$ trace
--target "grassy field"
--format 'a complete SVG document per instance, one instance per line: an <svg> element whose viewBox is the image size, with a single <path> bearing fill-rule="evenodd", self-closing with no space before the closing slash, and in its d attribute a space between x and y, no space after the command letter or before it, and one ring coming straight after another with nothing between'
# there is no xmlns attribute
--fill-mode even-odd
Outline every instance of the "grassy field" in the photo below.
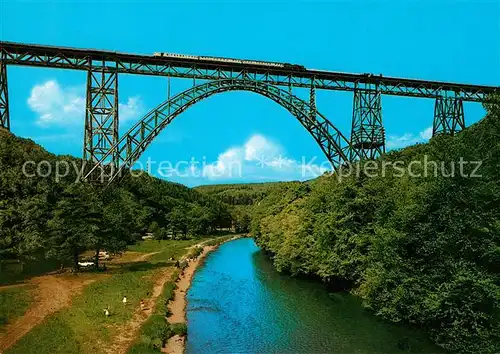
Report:
<svg viewBox="0 0 500 354"><path fill-rule="evenodd" d="M152 240L148 240L129 247L129 251L146 253L159 252L154 254L148 259L148 263L153 264L161 263L165 262L173 264L175 264L175 261L169 262L168 259L172 257L177 259L184 254L184 250L188 247L192 246L200 242L203 242L204 238L202 239L190 240L164 240L158 241Z"/></svg>
<svg viewBox="0 0 500 354"><path fill-rule="evenodd" d="M18 286L20 287L10 288L0 290L0 334L6 324L13 321L18 317L22 316L28 308L32 300L31 293L32 288L29 286Z"/></svg>
<svg viewBox="0 0 500 354"><path fill-rule="evenodd" d="M165 283L162 293L157 302L152 315L142 326L140 330L140 334L135 343L131 346L127 352L128 354L141 353L160 353L167 340L173 333L172 329L166 318L168 314L168 304L170 300L173 300L176 287L176 281L180 273L176 270L172 275L169 281Z"/></svg>
<svg viewBox="0 0 500 354"><path fill-rule="evenodd" d="M71 306L47 318L43 323L36 327L13 346L4 354L46 354L101 353L103 349L115 334L118 327L130 320L141 298L147 298L153 287L153 282L156 272L174 265L176 261L169 261L170 257L178 258L186 252L186 248L202 241L198 239L181 241L165 240L161 241L149 240L130 247L129 251L144 253L159 252L149 257L146 261L136 262L110 263L108 270L110 276L102 280L97 281L85 288L83 293L74 297ZM112 315L106 319L102 311L107 305L110 309ZM121 301L126 294L129 304L124 306Z"/></svg>

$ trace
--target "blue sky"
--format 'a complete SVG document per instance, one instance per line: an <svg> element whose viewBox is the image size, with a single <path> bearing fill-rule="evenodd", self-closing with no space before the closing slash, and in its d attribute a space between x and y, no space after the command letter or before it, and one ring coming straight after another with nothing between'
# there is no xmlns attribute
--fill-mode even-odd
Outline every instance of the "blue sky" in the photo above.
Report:
<svg viewBox="0 0 500 354"><path fill-rule="evenodd" d="M235 57L302 64L309 68L362 73L370 72L384 75L500 86L500 3L496 1L317 1L232 1L12 1L0 0L0 39L9 41L113 50L147 54L159 51L188 54ZM312 138L288 112L272 101L250 92L230 92L214 96L193 106L174 121L147 150L141 160L177 162L195 160L215 164L204 175L170 176L166 179L189 185L310 178L297 167L304 157L308 162L317 155L316 165L324 161L323 154ZM8 73L12 131L20 136L32 138L51 152L82 156L85 83L86 74L82 72L23 67L9 67ZM384 96L382 101L383 117L390 149L426 140L433 117L433 100ZM125 131L136 120L167 98L167 78L121 75L119 81L121 131ZM324 91L317 93L317 108L346 135L350 135L352 111L352 93ZM480 119L484 113L480 104L465 103L467 125ZM214 172L233 161L242 162L242 176ZM258 164L256 156L281 157L286 163L281 168L272 163ZM172 83L172 94L191 86L191 81L174 79ZM296 95L307 98L307 91L295 90Z"/></svg>

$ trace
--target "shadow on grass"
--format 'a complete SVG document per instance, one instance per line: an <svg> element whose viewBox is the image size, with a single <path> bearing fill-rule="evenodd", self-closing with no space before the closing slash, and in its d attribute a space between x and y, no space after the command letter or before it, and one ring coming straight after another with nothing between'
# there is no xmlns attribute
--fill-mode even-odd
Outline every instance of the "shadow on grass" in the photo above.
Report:
<svg viewBox="0 0 500 354"><path fill-rule="evenodd" d="M136 262L122 263L119 268L114 270L119 273L126 272L136 272L152 270L176 265L174 261L166 261L154 263L150 263L146 261Z"/></svg>
<svg viewBox="0 0 500 354"><path fill-rule="evenodd" d="M52 260L41 259L39 260L29 261L24 263L21 271L9 270L5 265L0 274L0 286L13 284L20 283L24 282L34 277L39 276L56 271L60 268L60 262Z"/></svg>

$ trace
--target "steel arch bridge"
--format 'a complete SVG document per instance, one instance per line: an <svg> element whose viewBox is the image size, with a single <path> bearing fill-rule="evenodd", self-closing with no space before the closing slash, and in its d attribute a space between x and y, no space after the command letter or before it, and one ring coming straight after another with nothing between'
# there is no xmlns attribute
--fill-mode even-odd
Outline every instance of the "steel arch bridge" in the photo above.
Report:
<svg viewBox="0 0 500 354"><path fill-rule="evenodd" d="M353 152L350 143L346 138L332 123L316 110L314 101L307 102L295 96L289 92L272 85L255 81L231 79L212 81L195 86L167 100L152 110L141 119L119 139L118 143L113 146L102 157L87 173L84 178L105 180L109 183L121 176L123 170L131 167L151 143L174 118L196 103L215 94L230 91L251 91L271 99L289 111L315 139L331 164L336 167L351 161ZM103 169L102 166L109 166L111 169Z"/></svg>
<svg viewBox="0 0 500 354"><path fill-rule="evenodd" d="M387 95L429 99L435 100L433 127L433 135L443 134L454 135L466 127L463 106L463 102L487 102L491 96L500 93L500 87L376 75L369 73L350 73L312 69L296 64L239 59L160 53L149 55L102 50L30 44L0 41L0 127L9 130L11 126L7 77L8 67L15 66L43 67L85 71L87 75L83 158L107 168L111 166L121 171L140 155L156 135L180 112L201 99L217 92L242 89L260 93L274 100L289 110L313 136L334 166L357 158L372 159L385 153L385 131L382 118L382 96ZM153 110L123 137L119 138L118 86L119 76L131 74L164 77L168 78L168 92L170 92L170 78L192 79L194 87ZM327 120L316 111L316 90L353 92L352 124L349 141ZM310 90L309 104L292 95L293 88L305 88ZM196 86L196 80L211 81L205 85Z"/></svg>

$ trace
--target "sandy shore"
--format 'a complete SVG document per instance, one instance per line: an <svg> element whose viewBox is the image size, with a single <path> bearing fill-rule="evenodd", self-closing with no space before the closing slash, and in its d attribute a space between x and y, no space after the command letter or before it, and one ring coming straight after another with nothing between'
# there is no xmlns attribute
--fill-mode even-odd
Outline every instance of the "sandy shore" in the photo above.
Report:
<svg viewBox="0 0 500 354"><path fill-rule="evenodd" d="M207 254L216 249L219 245L215 246L203 246L203 251L198 258L189 262L183 273L179 278L177 282L177 288L175 291L175 295L174 300L170 302L168 307L170 310L171 316L168 317L168 321L171 323L186 322L186 310L187 304L186 297L186 293L190 286L194 275L198 267L203 261L207 255ZM176 335L169 339L166 346L163 350L164 353L175 354L180 354L184 353L185 347L185 337L181 337ZM236 236L222 243L231 241L240 237Z"/></svg>

